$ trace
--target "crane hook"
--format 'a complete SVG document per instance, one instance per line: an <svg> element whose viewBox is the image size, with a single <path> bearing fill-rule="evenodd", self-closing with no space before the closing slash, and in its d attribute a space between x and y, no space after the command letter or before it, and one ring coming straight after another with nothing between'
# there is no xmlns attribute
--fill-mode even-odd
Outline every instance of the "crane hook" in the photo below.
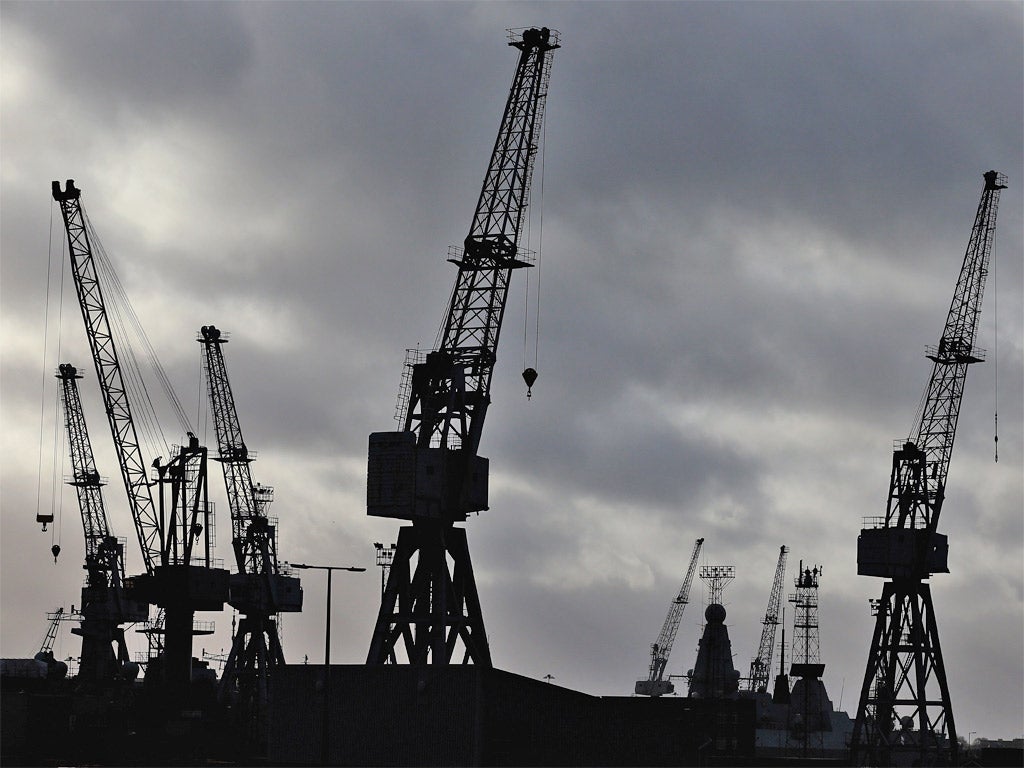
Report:
<svg viewBox="0 0 1024 768"><path fill-rule="evenodd" d="M57 558L60 553L61 549L60 545L54 544L51 548L51 552L54 558L54 562L57 563Z"/></svg>
<svg viewBox="0 0 1024 768"><path fill-rule="evenodd" d="M532 387L538 376L538 374L536 370L532 368L527 368L523 371L522 376L528 388L527 395L528 400L532 397Z"/></svg>

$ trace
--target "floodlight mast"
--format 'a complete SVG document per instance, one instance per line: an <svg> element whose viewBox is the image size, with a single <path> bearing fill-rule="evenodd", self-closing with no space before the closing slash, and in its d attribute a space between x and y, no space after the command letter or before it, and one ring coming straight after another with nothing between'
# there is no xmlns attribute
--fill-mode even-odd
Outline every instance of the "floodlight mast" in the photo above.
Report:
<svg viewBox="0 0 1024 768"><path fill-rule="evenodd" d="M413 521L401 530L367 659L370 664L386 664L400 641L411 664L449 664L459 641L465 648L464 662L492 665L464 530L454 526L473 512L487 509L488 460L478 454L498 342L512 270L531 266L519 244L545 103L552 51L559 47L557 31L533 28L511 35L510 45L521 51L498 134L464 248L449 252L459 271L436 349L411 364L409 399L402 409L403 431L370 434L367 497L367 514ZM414 575L410 560L418 556Z"/></svg>

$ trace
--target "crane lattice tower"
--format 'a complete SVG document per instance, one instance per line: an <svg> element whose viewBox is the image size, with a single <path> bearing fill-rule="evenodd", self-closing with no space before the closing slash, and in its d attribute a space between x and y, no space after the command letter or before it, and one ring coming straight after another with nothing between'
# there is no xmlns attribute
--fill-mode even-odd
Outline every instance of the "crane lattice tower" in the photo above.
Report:
<svg viewBox="0 0 1024 768"><path fill-rule="evenodd" d="M405 381L408 400L399 404L404 430L370 434L368 455L367 512L371 515L409 520L413 525L401 527L366 663L381 664L394 660L396 648L403 647L409 664L449 665L461 643L464 662L491 667L491 657L464 528L456 526L472 513L488 509L488 460L478 454L502 321L512 271L531 266L529 255L519 246L547 93L552 52L559 47L557 31L534 28L511 34L510 45L520 52L509 96L464 248L450 250L450 260L459 268L436 348L424 357L412 356Z"/></svg>
<svg viewBox="0 0 1024 768"><path fill-rule="evenodd" d="M993 170L983 174L984 184L972 231L939 343L925 352L934 365L912 436L895 443L885 517L867 519L858 539L858 574L887 579L882 588L851 744L851 761L856 765L938 764L957 765L959 757L956 730L929 581L931 575L948 572L948 539L937 530L968 367L983 361L984 352L975 345L985 282L993 246L1000 190L1006 189L1006 177Z"/></svg>

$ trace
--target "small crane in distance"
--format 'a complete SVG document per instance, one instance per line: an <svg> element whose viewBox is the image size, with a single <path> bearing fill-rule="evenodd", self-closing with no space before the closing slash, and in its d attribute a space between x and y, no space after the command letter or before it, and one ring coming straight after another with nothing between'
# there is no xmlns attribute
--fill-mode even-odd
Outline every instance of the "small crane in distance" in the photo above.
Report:
<svg viewBox="0 0 1024 768"><path fill-rule="evenodd" d="M762 692L767 691L775 643L775 636L778 625L788 549L784 544L780 549L774 580L766 611L757 655L751 662L748 678L749 691Z"/></svg>
<svg viewBox="0 0 1024 768"><path fill-rule="evenodd" d="M648 678L635 682L635 694L655 697L673 693L674 685L663 677L680 624L685 607L688 603L690 590L704 538L698 538L695 542L687 571L677 596L670 605L662 628L657 640L651 647L651 658Z"/></svg>

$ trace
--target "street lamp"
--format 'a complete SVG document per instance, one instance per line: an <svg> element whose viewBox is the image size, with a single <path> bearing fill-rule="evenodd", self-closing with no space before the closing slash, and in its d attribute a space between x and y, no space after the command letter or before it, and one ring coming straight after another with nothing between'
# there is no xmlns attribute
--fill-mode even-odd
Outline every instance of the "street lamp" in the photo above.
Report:
<svg viewBox="0 0 1024 768"><path fill-rule="evenodd" d="M311 565L300 563L289 563L291 568L306 570L327 570L327 593L325 638L324 701L323 711L321 756L322 764L326 765L328 761L328 751L329 741L328 737L329 715L329 682L330 648L331 606L332 582L332 571L365 572L367 568L348 566L344 567L334 566Z"/></svg>

